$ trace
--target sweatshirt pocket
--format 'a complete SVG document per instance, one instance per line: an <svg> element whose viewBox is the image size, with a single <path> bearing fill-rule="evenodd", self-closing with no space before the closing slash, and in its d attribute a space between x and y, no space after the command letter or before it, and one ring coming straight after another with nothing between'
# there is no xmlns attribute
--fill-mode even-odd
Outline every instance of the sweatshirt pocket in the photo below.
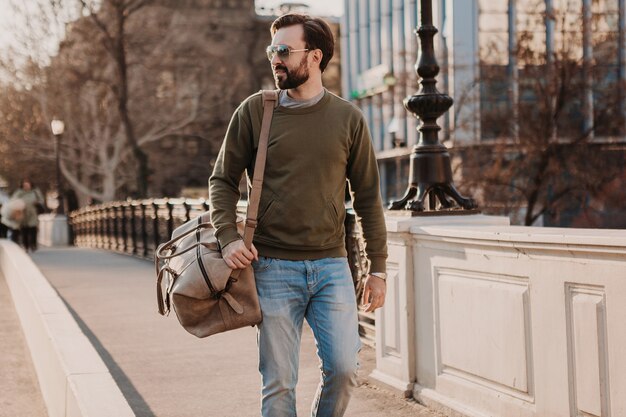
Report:
<svg viewBox="0 0 626 417"><path fill-rule="evenodd" d="M337 229L340 227L339 220L339 212L333 200L332 199L327 201L328 208L330 212L335 229Z"/></svg>
<svg viewBox="0 0 626 417"><path fill-rule="evenodd" d="M261 228L267 223L267 219L271 217L272 213L275 209L278 204L277 200L272 199L263 210L263 211L259 213L258 219L258 223L257 228Z"/></svg>

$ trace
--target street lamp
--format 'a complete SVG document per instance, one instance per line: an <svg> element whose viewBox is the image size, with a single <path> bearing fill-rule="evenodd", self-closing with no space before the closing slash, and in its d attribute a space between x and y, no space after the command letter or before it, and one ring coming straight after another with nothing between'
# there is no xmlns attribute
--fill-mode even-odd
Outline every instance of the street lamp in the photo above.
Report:
<svg viewBox="0 0 626 417"><path fill-rule="evenodd" d="M64 206L63 195L64 195L61 178L60 163L60 149L61 139L64 132L65 126L63 121L55 118L51 122L51 129L54 136L56 140L56 171L57 193L58 206L56 210L56 215L64 215Z"/></svg>
<svg viewBox="0 0 626 417"><path fill-rule="evenodd" d="M405 194L401 199L390 204L390 210L408 210L414 212L422 212L427 211L431 214L447 214L454 210L454 203L467 213L471 212L478 206L473 199L464 197L454 188L450 157L446 147L439 142L438 135L440 128L435 121L453 105L452 98L436 89L436 78L439 72L439 67L435 58L433 37L438 31L433 25L432 10L432 0L420 0L421 18L421 26L415 31L420 40L420 54L416 68L422 87L419 93L406 98L403 103L406 109L415 115L421 122L418 129L420 133L419 142L414 146L410 158L409 186ZM427 196L429 205L425 206ZM436 205L438 199L439 209Z"/></svg>

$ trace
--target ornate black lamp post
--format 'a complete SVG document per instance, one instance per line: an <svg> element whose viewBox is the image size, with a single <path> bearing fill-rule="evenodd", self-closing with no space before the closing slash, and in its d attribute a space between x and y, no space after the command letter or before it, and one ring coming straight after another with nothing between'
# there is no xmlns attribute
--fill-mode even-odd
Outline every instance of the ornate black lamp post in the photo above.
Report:
<svg viewBox="0 0 626 417"><path fill-rule="evenodd" d="M422 123L419 127L419 142L414 146L410 158L410 184L402 199L391 203L389 210L408 210L420 212L427 211L423 204L427 195L429 203L428 211L434 214L445 214L475 209L477 205L473 199L461 196L454 186L449 153L446 147L439 142L438 135L440 128L435 121L453 105L453 99L447 95L437 91L435 78L439 72L439 67L435 57L433 42L433 37L438 31L432 22L432 0L420 0L421 26L416 30L421 46L420 54L416 68L422 88L418 94L405 98L403 103L406 109L416 115Z"/></svg>
<svg viewBox="0 0 626 417"><path fill-rule="evenodd" d="M57 193L58 206L56 210L56 215L64 215L64 195L61 177L60 164L60 148L62 135L63 135L65 126L63 121L54 118L51 122L51 126L52 132L56 140L56 171Z"/></svg>

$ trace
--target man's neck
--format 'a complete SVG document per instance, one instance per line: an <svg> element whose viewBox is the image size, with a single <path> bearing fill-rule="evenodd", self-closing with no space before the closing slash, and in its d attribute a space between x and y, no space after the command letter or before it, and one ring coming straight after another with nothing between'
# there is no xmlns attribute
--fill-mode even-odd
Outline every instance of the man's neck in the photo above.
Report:
<svg viewBox="0 0 626 417"><path fill-rule="evenodd" d="M288 89L287 94L292 98L296 100L307 100L317 96L323 91L323 87L321 77L310 77L305 83L301 85L296 88Z"/></svg>

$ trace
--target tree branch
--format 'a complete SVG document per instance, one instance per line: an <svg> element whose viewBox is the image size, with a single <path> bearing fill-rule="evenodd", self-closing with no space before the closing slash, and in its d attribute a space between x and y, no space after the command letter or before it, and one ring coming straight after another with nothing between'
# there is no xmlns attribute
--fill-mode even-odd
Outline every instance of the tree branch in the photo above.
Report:
<svg viewBox="0 0 626 417"><path fill-rule="evenodd" d="M106 25L97 15L96 11L92 9L90 5L89 6L85 0L78 0L84 10L87 10L91 19L94 23L97 26L104 36L104 40L105 48L112 54L115 50L115 38L111 34Z"/></svg>
<svg viewBox="0 0 626 417"><path fill-rule="evenodd" d="M126 11L126 15L129 16L138 10L154 2L152 1L154 0L129 0L125 7Z"/></svg>
<svg viewBox="0 0 626 417"><path fill-rule="evenodd" d="M62 160L60 164L61 171L64 177L72 186L76 190L81 193L91 197L98 200L103 200L103 194L91 189L87 186L80 182L76 176L68 169Z"/></svg>

